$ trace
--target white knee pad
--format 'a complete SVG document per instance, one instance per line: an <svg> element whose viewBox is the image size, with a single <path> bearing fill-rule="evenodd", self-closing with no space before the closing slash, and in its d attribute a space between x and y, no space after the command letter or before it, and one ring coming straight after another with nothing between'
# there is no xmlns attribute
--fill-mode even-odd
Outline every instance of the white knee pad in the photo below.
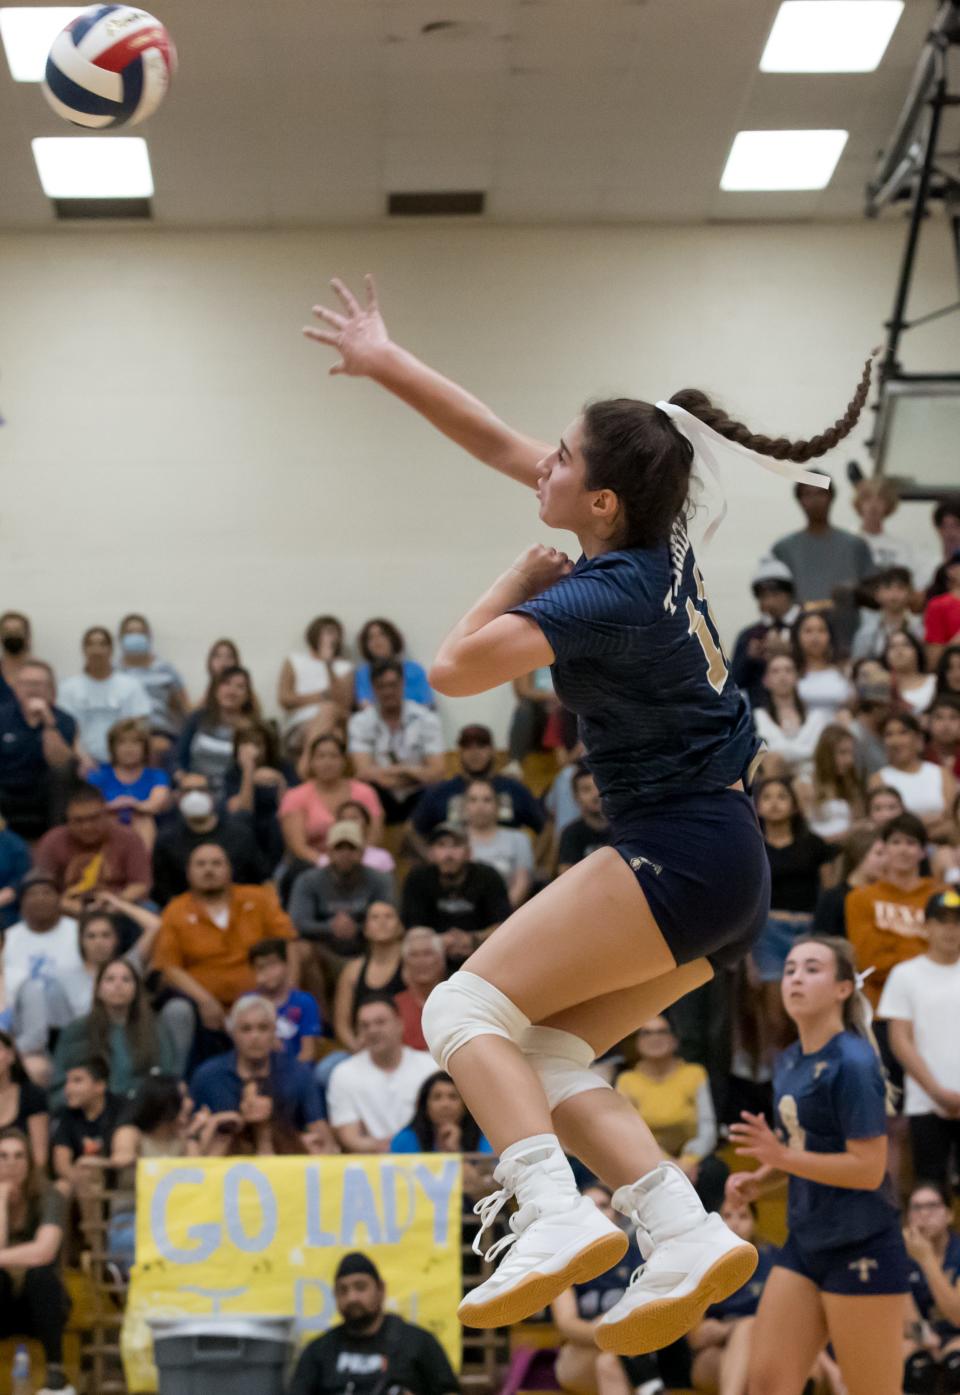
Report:
<svg viewBox="0 0 960 1395"><path fill-rule="evenodd" d="M593 1049L585 1040L565 1031L539 1026L531 1026L525 1034L521 1044L524 1054L538 1074L547 1096L551 1111L575 1095L599 1088L611 1088L607 1081L590 1069L594 1056Z"/></svg>
<svg viewBox="0 0 960 1395"><path fill-rule="evenodd" d="M435 1061L446 1070L454 1053L467 1042L479 1036L492 1035L501 1037L519 1044L530 1025L529 1019L501 991L478 975L461 970L436 987L429 996L422 1013L422 1031Z"/></svg>

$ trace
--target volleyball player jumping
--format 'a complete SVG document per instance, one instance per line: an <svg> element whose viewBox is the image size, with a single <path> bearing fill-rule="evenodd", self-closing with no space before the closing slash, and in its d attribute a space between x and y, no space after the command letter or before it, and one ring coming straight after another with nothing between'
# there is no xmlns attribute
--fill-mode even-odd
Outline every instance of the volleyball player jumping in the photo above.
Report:
<svg viewBox="0 0 960 1395"><path fill-rule="evenodd" d="M612 830L612 846L594 851L518 909L426 1003L422 1025L433 1055L450 1074L499 1155L498 1191L478 1205L482 1234L510 1198L517 1200L509 1232L486 1253L506 1255L492 1277L466 1295L458 1310L465 1325L488 1327L517 1322L621 1259L627 1239L577 1188L563 1149L575 1154L614 1191L614 1206L634 1222L645 1264L596 1332L601 1348L633 1354L670 1344L752 1274L757 1252L703 1208L689 1180L660 1150L634 1108L589 1069L594 1058L745 952L768 917L769 881L763 842L745 783L758 749L748 708L731 680L685 525L694 464L711 466L711 450L725 443L790 479L827 483L790 465L824 454L852 429L867 395L870 363L844 416L820 437L796 443L753 435L694 389L680 391L667 404L618 399L588 405L553 448L509 428L484 405L389 339L369 277L364 305L339 280L332 283L343 308L313 307L323 326L304 333L340 352L331 372L368 377L400 398L477 459L536 491L543 523L577 534L582 555L575 564L555 548L532 546L496 580L446 637L431 668L431 684L444 695L468 697L550 664L558 697L575 715Z"/></svg>
<svg viewBox="0 0 960 1395"><path fill-rule="evenodd" d="M789 1178L788 1240L776 1256L759 1305L752 1336L749 1386L768 1395L800 1395L813 1362L829 1340L832 1345L848 1395L900 1395L909 1266L891 1186L887 1179L886 1090L882 1066L868 1027L868 1009L857 986L853 952L848 940L816 937L797 941L787 959L781 986L785 1010L797 1025L800 1039L779 1056L774 1073L775 1104L781 1136L775 1135L761 1116L745 1114L731 1129L739 1153L761 1163L758 1171L733 1174L727 1181L727 1193L749 1202Z"/></svg>

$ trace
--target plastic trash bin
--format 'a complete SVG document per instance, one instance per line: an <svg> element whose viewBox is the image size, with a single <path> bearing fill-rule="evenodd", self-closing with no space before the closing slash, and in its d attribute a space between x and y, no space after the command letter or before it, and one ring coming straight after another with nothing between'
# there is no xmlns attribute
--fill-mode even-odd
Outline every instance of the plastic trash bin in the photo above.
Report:
<svg viewBox="0 0 960 1395"><path fill-rule="evenodd" d="M241 1317L209 1316L200 1318L160 1319L151 1321L159 1380L159 1395L282 1395L285 1373L292 1349L292 1318L245 1316Z"/></svg>

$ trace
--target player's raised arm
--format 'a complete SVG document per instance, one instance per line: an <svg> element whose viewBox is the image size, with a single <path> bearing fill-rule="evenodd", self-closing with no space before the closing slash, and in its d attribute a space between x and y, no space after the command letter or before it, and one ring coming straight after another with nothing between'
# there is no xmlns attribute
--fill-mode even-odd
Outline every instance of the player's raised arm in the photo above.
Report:
<svg viewBox="0 0 960 1395"><path fill-rule="evenodd" d="M553 447L513 430L470 393L430 368L391 340L379 310L373 278L366 276L366 304L362 306L338 278L330 282L343 307L339 312L317 304L312 310L326 328L305 327L305 336L338 350L341 360L332 366L329 373L368 377L399 397L451 440L482 462L532 489L537 487L536 469L538 462L551 453Z"/></svg>

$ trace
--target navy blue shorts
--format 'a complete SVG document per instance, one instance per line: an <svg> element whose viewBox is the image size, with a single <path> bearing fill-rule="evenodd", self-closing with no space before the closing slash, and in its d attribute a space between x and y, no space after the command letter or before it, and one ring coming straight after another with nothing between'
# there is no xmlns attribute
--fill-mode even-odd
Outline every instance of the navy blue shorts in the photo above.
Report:
<svg viewBox="0 0 960 1395"><path fill-rule="evenodd" d="M768 860L752 800L744 791L730 790L689 796L649 810L643 810L614 820L612 845L634 872L659 928L679 965L707 956L718 967L733 965L746 955L766 923L770 908L770 877Z"/></svg>
<svg viewBox="0 0 960 1395"><path fill-rule="evenodd" d="M895 1226L869 1239L833 1249L805 1252L791 1233L774 1260L774 1266L783 1267L808 1279L822 1292L846 1295L882 1295L909 1293L909 1277L910 1265L900 1229Z"/></svg>

